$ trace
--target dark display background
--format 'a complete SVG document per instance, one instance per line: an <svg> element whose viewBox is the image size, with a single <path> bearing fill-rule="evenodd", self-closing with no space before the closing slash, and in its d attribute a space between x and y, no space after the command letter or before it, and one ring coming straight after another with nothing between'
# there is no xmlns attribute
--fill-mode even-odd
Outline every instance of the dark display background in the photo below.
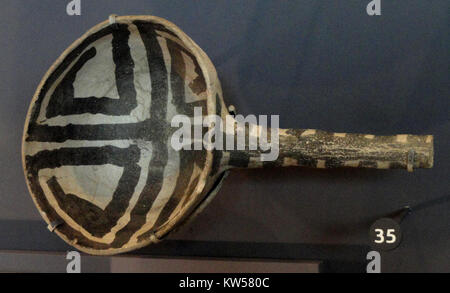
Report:
<svg viewBox="0 0 450 293"><path fill-rule="evenodd" d="M416 210L402 222L403 242L396 250L382 253L382 272L450 272L450 228L449 151L450 144L449 93L449 0L382 1L382 16L369 17L366 13L367 0L327 1L323 0L283 1L194 1L82 0L82 16L67 16L65 7L69 1L31 0L0 0L0 250L71 250L58 238L47 231L28 193L22 171L20 150L23 124L30 101L42 76L64 49L91 27L107 18L109 14L148 14L160 16L174 22L205 50L217 68L227 103L235 105L239 114L279 114L282 128L314 128L334 131L382 134L406 133L435 135L435 167L430 170L418 170L411 174L405 171L361 170L334 170L286 169L233 171L212 203L196 220L162 244L146 248L139 253L156 255L328 260L327 264L331 271L360 271L365 267L370 225L378 218L407 205Z"/></svg>

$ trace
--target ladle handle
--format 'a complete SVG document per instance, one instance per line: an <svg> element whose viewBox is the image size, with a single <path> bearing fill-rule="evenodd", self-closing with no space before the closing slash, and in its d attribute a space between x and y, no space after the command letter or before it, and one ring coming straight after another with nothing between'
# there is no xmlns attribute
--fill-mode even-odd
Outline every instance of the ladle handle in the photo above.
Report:
<svg viewBox="0 0 450 293"><path fill-rule="evenodd" d="M414 168L433 168L433 135L402 135L382 136L363 134L336 133L309 129L279 129L279 155L274 161L261 161L261 151L234 151L229 154L228 167L246 167L250 168L276 166L303 166L317 168L354 167L359 168L394 169L406 169L411 172Z"/></svg>

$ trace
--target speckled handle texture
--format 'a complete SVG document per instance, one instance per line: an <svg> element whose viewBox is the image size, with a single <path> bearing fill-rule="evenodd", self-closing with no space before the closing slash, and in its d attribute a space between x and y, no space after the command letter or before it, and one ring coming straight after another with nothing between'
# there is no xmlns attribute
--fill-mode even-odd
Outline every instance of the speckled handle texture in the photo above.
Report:
<svg viewBox="0 0 450 293"><path fill-rule="evenodd" d="M433 135L409 135L403 134L399 135L383 136L364 134L337 133L310 129L279 129L279 157L273 161L261 161L261 151L239 151L231 152L228 167L245 167L249 168L266 167L297 166L302 166L316 168L334 168L343 167L389 169L406 169L410 171L417 168L433 168Z"/></svg>

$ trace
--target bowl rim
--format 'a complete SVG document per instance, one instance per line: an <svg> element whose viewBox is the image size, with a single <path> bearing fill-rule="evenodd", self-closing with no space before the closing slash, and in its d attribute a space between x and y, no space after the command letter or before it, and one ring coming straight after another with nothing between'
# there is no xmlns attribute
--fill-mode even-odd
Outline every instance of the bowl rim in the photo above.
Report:
<svg viewBox="0 0 450 293"><path fill-rule="evenodd" d="M72 51L78 47L87 37L115 23L131 24L135 21L144 21L162 25L176 35L191 52L195 56L204 76L206 84L207 104L207 113L216 114L216 102L215 95L218 94L222 98L222 92L215 68L208 56L191 38L172 22L160 17L149 15L126 15L122 16L112 15L109 19L97 24L72 43L53 63L42 78L37 88L29 105L23 130L21 154L22 160L22 165L28 190L40 214L47 224L51 227L52 221L39 205L35 195L32 191L27 175L27 170L25 161L27 144L26 139L31 116L33 112L34 106L45 83L51 75ZM95 255L112 255L127 252L138 249L153 243L158 242L177 227L182 224L184 220L195 214L195 208L196 201L189 201L191 202L181 209L155 231L149 238L133 244L128 243L119 248L97 249L80 245L75 241L69 239L56 228L52 230L68 244L83 252ZM202 195L209 175L212 168L213 154L213 150L205 150L206 154L205 163L196 187L192 196L195 199Z"/></svg>

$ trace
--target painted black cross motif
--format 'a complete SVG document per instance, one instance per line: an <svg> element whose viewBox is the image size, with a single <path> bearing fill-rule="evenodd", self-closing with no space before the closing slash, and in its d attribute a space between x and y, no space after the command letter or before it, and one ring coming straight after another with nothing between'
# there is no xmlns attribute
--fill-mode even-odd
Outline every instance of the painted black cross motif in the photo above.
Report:
<svg viewBox="0 0 450 293"><path fill-rule="evenodd" d="M171 154L168 143L171 130L169 116L179 113L192 116L195 105L206 109L206 100L185 97L188 93L200 96L206 89L204 77L195 57L181 45L177 36L159 25L135 20L132 24L117 24L111 25L89 36L67 55L61 63L50 75L43 86L32 109L25 140L27 144L38 145L39 150L25 156L28 182L37 203L49 221L63 223L57 230L70 240L83 246L99 249L119 248L166 221L178 206L181 196L164 198L168 193L165 181L172 178L166 174L178 174L178 169L168 172L167 167ZM40 171L46 169L56 170L64 166L110 166L120 167L123 171L108 203L101 207L77 194L65 191L56 173L45 179L45 187ZM106 96L76 96L75 84L82 69L98 56L97 43L103 44L106 37L110 36L114 69L114 80L112 86L116 87L118 98ZM201 167L205 159L203 155L179 152L178 165L193 159ZM185 59L194 64L197 77L187 86L184 80L187 73ZM192 182L174 175L175 182L171 182L175 190L184 190ZM140 106L149 113L136 118L135 110ZM150 86L143 89L141 78L146 78ZM120 123L115 123L114 117L120 117ZM159 200L158 207L153 207L152 203ZM146 77L135 75L140 70ZM146 108L143 101L151 101ZM72 142L81 142L75 148ZM98 121L89 117L102 117ZM147 60L145 66L141 65L142 60ZM143 44L139 52L138 43Z"/></svg>

